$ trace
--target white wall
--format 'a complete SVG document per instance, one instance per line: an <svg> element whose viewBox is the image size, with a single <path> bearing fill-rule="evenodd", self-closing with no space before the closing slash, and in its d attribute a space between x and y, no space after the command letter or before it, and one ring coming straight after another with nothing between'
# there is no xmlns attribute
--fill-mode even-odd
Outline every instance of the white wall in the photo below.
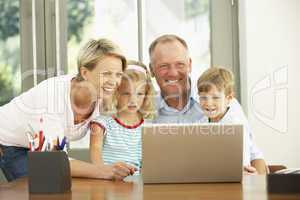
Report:
<svg viewBox="0 0 300 200"><path fill-rule="evenodd" d="M263 151L266 159L269 164L283 164L289 167L300 167L300 60L300 0L240 0L239 16L241 69L242 103L248 115L251 126L255 135L255 140L257 144Z"/></svg>

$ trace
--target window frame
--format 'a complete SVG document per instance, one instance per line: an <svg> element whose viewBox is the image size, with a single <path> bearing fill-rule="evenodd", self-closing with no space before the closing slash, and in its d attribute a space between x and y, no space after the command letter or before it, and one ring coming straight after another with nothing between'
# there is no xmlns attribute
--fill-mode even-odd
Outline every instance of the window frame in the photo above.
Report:
<svg viewBox="0 0 300 200"><path fill-rule="evenodd" d="M238 0L211 0L211 9L210 13L211 27L211 60L212 66L223 66L231 70L235 77L235 96L241 103L240 71L239 48L238 8Z"/></svg>
<svg viewBox="0 0 300 200"><path fill-rule="evenodd" d="M20 32L21 42L21 61L22 83L22 92L26 91L40 82L50 77L67 73L68 64L67 57L67 30L68 23L67 14L67 0L20 0L20 18L21 28ZM239 43L238 28L238 0L210 0L211 50L211 66L221 65L227 67L232 70L235 76L236 84L236 96L238 100L241 100L240 96L241 92L240 81ZM136 22L138 26L138 53L139 61L144 62L143 53L147 48L144 43L144 29L145 3L141 0L137 0L137 10L138 18Z"/></svg>
<svg viewBox="0 0 300 200"><path fill-rule="evenodd" d="M46 79L57 75L66 74L67 72L67 21L66 6L67 0L20 0L20 28L21 48L21 62L22 92L26 91Z"/></svg>

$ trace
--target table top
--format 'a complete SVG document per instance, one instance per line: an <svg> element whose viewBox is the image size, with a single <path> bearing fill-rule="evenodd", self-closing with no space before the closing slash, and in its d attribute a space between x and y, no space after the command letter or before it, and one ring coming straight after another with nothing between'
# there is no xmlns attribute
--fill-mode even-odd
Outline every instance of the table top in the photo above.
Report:
<svg viewBox="0 0 300 200"><path fill-rule="evenodd" d="M143 185L140 178L134 179L130 182L119 182L91 179L72 178L72 191L64 194L29 194L28 189L28 182L26 178L15 181L10 183L0 184L0 200L18 200L22 199L39 200L43 199L48 200L52 199L73 200L82 200L86 199L91 200L99 200L104 199L109 200L128 199L132 200L139 199L162 199L166 200L189 199L203 199L207 200L212 199L233 200L237 199L254 200L271 200L276 199L281 200L296 199L300 199L300 194L290 194L286 195L268 194L266 190L266 181L265 176L244 176L242 183L214 183L192 184L149 184Z"/></svg>

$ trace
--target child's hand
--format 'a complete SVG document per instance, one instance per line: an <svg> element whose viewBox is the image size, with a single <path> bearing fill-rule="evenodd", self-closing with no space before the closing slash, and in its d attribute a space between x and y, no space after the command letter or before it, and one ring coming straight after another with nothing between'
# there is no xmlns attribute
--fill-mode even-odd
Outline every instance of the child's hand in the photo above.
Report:
<svg viewBox="0 0 300 200"><path fill-rule="evenodd" d="M257 175L258 173L256 169L257 168L255 168L251 166L244 166L244 175Z"/></svg>
<svg viewBox="0 0 300 200"><path fill-rule="evenodd" d="M110 168L110 175L112 180L122 180L126 177L130 175L133 175L135 171L137 171L138 170L134 167L125 163L121 162L117 162L109 166Z"/></svg>

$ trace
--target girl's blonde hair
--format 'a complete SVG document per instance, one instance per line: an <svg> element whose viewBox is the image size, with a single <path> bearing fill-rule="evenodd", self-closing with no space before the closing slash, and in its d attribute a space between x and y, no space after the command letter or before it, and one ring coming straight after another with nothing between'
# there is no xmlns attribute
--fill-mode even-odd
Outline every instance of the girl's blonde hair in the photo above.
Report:
<svg viewBox="0 0 300 200"><path fill-rule="evenodd" d="M141 108L140 107L140 112L143 118L146 119L153 119L155 116L156 111L154 103L155 91L152 82L150 74L146 66L141 62L130 60L127 63L127 68L124 72L121 82L121 85L123 81L134 82L145 81L146 88L146 92L143 104ZM118 96L118 90L116 92ZM131 68L130 66L135 66Z"/></svg>
<svg viewBox="0 0 300 200"><path fill-rule="evenodd" d="M120 49L118 45L117 45L113 42L107 39L102 38L102 39L95 40L93 39L87 42L80 50L78 55L77 60L78 73L76 77L76 80L80 81L84 80L80 72L80 67L84 67L91 71L95 68L96 64L102 59L107 56L112 56L121 59L122 63L122 69L125 70L126 66L126 60L124 56L122 54Z"/></svg>
<svg viewBox="0 0 300 200"><path fill-rule="evenodd" d="M226 96L234 93L234 78L233 74L230 70L223 67L217 66L219 67L212 67L205 71L200 77L197 82L198 93L203 92L209 92L212 88L214 86L220 91L224 91L224 92Z"/></svg>

